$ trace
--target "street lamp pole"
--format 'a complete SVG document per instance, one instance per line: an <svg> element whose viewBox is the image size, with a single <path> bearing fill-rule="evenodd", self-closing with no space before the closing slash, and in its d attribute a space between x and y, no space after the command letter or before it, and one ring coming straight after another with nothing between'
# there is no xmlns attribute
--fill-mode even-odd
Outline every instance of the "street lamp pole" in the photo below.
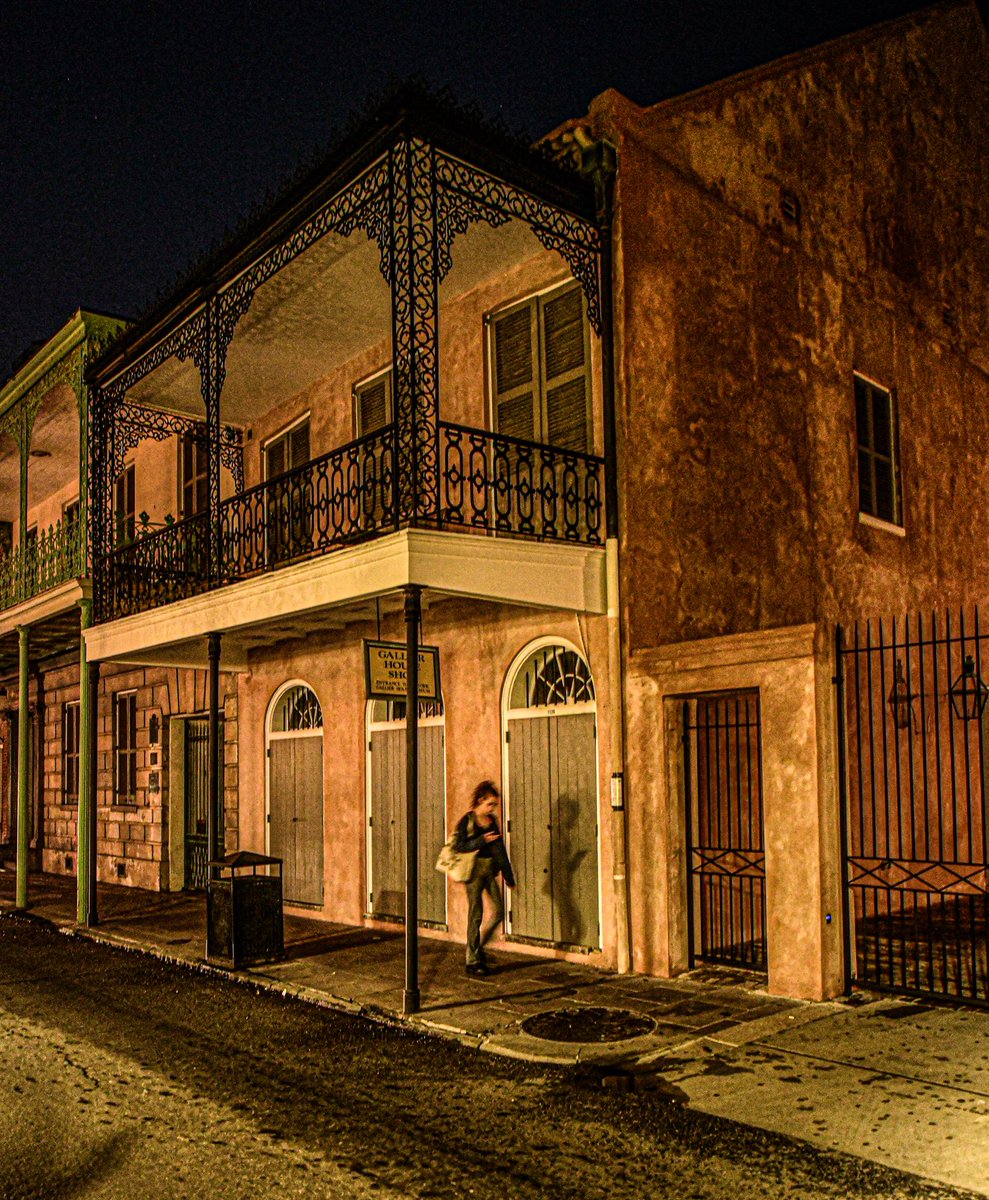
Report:
<svg viewBox="0 0 989 1200"><path fill-rule="evenodd" d="M418 970L418 749L419 631L421 615L421 588L414 586L406 587L404 610L407 637L406 686L406 885L405 908L405 984L403 1009L406 1014L418 1013L420 1005Z"/></svg>

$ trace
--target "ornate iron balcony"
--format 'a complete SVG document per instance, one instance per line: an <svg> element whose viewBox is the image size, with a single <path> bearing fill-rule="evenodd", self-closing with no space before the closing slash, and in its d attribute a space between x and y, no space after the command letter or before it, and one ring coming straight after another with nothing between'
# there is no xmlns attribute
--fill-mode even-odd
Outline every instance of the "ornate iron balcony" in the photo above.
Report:
<svg viewBox="0 0 989 1200"><path fill-rule="evenodd" d="M157 530L113 551L98 591L98 619L104 621L123 617L331 552L336 548L368 540L398 528L395 427L391 425L347 444L286 473L221 502L215 534L216 555L212 558L209 518L204 514ZM602 544L604 461L600 458L440 421L438 471L426 488L420 481L418 515L411 523L415 526L595 544Z"/></svg>
<svg viewBox="0 0 989 1200"><path fill-rule="evenodd" d="M0 554L0 609L8 608L65 582L87 574L86 540L80 519L62 520L42 531L24 547L16 546L10 553Z"/></svg>

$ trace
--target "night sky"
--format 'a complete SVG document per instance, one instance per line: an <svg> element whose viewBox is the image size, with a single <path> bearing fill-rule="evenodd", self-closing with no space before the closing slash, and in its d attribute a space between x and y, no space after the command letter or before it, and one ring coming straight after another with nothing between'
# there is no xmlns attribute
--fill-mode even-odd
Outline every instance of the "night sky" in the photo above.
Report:
<svg viewBox="0 0 989 1200"><path fill-rule="evenodd" d="M217 2L37 2L0 5L0 379L32 343L49 337L79 307L135 315L318 147L326 147L345 120L406 76L417 75L535 137L585 110L593 96L612 86L644 105L921 6L901 0L844 0L806 5L716 0L660 0L641 6L600 3L354 3Z"/></svg>

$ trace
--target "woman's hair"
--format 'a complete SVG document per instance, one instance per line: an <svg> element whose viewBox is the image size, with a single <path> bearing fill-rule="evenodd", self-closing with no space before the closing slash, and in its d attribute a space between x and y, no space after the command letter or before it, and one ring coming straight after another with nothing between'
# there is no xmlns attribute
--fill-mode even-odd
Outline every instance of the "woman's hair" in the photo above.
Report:
<svg viewBox="0 0 989 1200"><path fill-rule="evenodd" d="M471 801L471 808L474 809L490 795L497 799L500 794L497 787L493 781L489 780L482 780L475 788L472 794Z"/></svg>

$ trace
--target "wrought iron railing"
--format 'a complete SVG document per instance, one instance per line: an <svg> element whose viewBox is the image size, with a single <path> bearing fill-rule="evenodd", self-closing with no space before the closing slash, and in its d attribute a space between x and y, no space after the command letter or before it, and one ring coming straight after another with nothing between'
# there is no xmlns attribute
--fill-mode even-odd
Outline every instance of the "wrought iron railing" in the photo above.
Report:
<svg viewBox="0 0 989 1200"><path fill-rule="evenodd" d="M87 572L86 540L80 519L76 518L62 520L42 531L24 547L16 547L10 552L0 554L0 608L7 608L72 579L84 576Z"/></svg>
<svg viewBox="0 0 989 1200"><path fill-rule="evenodd" d="M106 621L194 595L397 529L395 431L392 424L222 502L215 536L216 558L211 567L210 528L205 514L138 536L133 543L112 551L105 580L100 580L98 619ZM422 496L424 513L412 523L464 531L598 544L602 542L604 462L600 458L441 421L439 428L439 465L436 500Z"/></svg>
<svg viewBox="0 0 989 1200"><path fill-rule="evenodd" d="M336 547L359 541L395 527L394 428L390 426L353 441L293 470L224 501L220 509L221 583L229 583L290 562L321 555Z"/></svg>
<svg viewBox="0 0 989 1200"><path fill-rule="evenodd" d="M602 543L604 460L599 457L441 421L439 428L440 446L440 522L443 526L593 544Z"/></svg>

